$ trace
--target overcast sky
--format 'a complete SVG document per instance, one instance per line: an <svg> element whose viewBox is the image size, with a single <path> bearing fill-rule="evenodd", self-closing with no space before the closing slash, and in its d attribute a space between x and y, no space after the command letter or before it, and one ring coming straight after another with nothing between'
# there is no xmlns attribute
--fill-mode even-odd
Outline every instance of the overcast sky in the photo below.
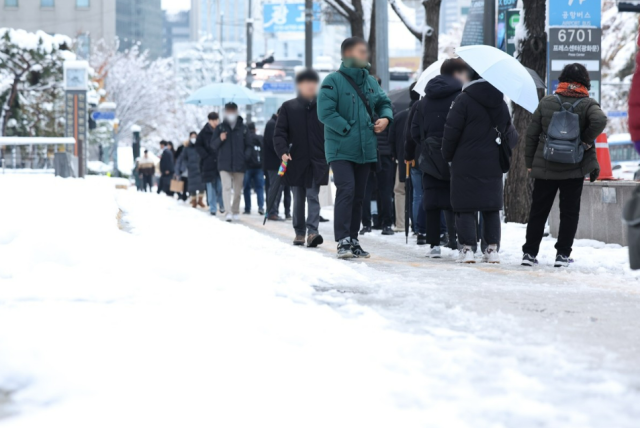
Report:
<svg viewBox="0 0 640 428"><path fill-rule="evenodd" d="M190 8L190 1L188 0L162 0L162 8L168 10L172 11L185 10L189 10Z"/></svg>

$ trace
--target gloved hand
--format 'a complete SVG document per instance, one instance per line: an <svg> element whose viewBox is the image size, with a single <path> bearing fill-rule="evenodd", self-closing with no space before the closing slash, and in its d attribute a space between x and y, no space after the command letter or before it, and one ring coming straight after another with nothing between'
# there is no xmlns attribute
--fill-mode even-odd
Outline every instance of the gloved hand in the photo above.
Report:
<svg viewBox="0 0 640 428"><path fill-rule="evenodd" d="M600 172L600 169L596 169L590 173L590 182L595 182L599 176Z"/></svg>

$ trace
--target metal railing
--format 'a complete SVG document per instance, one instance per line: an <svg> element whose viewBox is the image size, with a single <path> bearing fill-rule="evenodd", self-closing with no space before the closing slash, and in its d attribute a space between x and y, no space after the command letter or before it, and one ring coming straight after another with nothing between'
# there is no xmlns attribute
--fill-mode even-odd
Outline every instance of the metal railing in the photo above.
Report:
<svg viewBox="0 0 640 428"><path fill-rule="evenodd" d="M0 137L0 155L2 166L2 172L5 174L7 169L12 170L16 170L40 172L53 172L54 164L54 157L56 152L74 152L75 138L59 137Z"/></svg>

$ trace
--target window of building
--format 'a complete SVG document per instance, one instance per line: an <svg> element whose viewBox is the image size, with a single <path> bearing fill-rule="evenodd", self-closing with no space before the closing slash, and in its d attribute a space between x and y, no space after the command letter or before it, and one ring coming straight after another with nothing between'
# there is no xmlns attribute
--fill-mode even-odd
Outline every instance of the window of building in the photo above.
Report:
<svg viewBox="0 0 640 428"><path fill-rule="evenodd" d="M53 0L40 0L40 6L44 8L51 8L55 6L55 1Z"/></svg>
<svg viewBox="0 0 640 428"><path fill-rule="evenodd" d="M5 0L4 3L5 7L18 7L18 0Z"/></svg>
<svg viewBox="0 0 640 428"><path fill-rule="evenodd" d="M90 6L90 0L76 0L76 7L79 8L89 8Z"/></svg>

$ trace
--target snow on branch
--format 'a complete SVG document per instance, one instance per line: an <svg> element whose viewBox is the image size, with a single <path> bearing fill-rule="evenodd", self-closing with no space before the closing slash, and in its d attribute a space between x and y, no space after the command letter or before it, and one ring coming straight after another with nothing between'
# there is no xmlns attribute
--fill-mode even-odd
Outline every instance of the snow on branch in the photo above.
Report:
<svg viewBox="0 0 640 428"><path fill-rule="evenodd" d="M420 25L416 25L410 17L415 15L415 11L411 8L405 5L402 0L389 0L389 3L396 14L407 28L416 38L422 42L425 37L429 37L435 32L431 26L425 24L421 26Z"/></svg>

